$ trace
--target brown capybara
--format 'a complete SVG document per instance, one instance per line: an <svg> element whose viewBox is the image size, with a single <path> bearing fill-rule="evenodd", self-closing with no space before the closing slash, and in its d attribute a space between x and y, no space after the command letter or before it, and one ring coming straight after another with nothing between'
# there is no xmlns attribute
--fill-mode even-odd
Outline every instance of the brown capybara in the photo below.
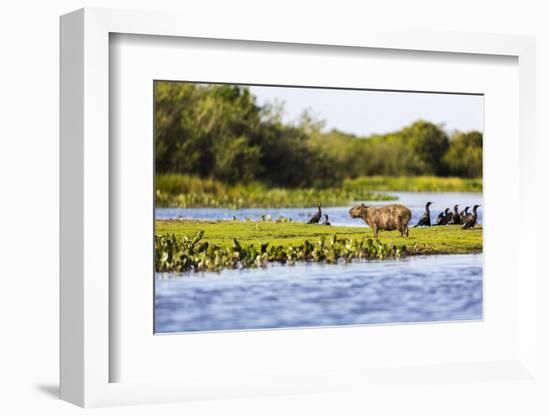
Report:
<svg viewBox="0 0 550 416"><path fill-rule="evenodd" d="M350 209L349 212L351 218L361 218L373 229L375 238L376 236L377 239L379 230L399 230L402 236L408 236L409 234L408 224L411 219L411 211L405 206L397 204L392 204L382 207L370 207L362 203L361 205L355 206Z"/></svg>

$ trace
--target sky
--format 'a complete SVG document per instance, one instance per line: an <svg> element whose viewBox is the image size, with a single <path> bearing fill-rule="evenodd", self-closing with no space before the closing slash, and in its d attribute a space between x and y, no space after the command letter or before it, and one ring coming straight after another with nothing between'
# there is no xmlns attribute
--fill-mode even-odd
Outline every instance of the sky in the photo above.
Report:
<svg viewBox="0 0 550 416"><path fill-rule="evenodd" d="M367 136L373 134L381 134L395 131L420 119L443 125L444 130L448 132L477 130L483 132L484 109L483 96L475 95L442 94L426 93L328 89L250 86L250 90L257 98L258 104L262 105L276 99L285 103L284 121L295 121L305 109L309 109L316 117L326 120L325 132L333 128L360 136Z"/></svg>

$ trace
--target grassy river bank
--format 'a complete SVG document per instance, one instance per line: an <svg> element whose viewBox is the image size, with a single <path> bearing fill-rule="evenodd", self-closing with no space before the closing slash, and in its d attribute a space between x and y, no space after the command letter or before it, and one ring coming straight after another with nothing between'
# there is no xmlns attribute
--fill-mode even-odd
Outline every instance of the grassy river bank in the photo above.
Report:
<svg viewBox="0 0 550 416"><path fill-rule="evenodd" d="M426 192L482 192L482 179L467 179L452 177L421 176L409 177L370 176L344 180L340 187L324 188L286 188L270 187L257 181L244 184L226 184L214 179L178 174L164 174L156 176L156 207L203 208L254 208L309 207L316 206L320 201L324 207L348 205L355 201L387 201L396 200L395 196L385 193L393 191Z"/></svg>
<svg viewBox="0 0 550 416"><path fill-rule="evenodd" d="M297 261L325 262L332 263L357 259L379 259L400 257L407 255L452 254L477 253L482 251L482 226L464 231L459 224L439 227L411 228L409 237L400 237L397 231L381 232L378 239L374 239L372 229L365 227L353 227L314 225L292 222L260 221L207 221L185 220L157 220L155 226L155 267L157 272L169 272L219 270L226 268L257 267L265 266L270 262L278 262L292 264Z"/></svg>

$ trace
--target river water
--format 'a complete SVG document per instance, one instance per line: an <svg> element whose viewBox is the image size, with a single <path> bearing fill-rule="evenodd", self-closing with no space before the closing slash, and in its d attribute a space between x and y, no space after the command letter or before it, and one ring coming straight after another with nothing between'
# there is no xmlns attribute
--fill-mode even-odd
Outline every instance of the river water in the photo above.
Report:
<svg viewBox="0 0 550 416"><path fill-rule="evenodd" d="M160 333L305 327L445 321L482 319L482 254L409 257L396 260L368 261L332 265L320 264L298 264L294 266L272 265L265 269L225 270L221 273L156 274L155 283L155 332Z"/></svg>
<svg viewBox="0 0 550 416"><path fill-rule="evenodd" d="M248 219L257 220L264 215L269 215L274 219L281 216L300 222L306 222L316 211L316 207L309 208L255 208L239 209L217 208L156 208L155 213L157 219L164 219L185 218L207 220L227 220L235 218L241 220ZM447 208L452 209L454 204L460 204L459 210L469 205L471 210L474 204L482 205L482 193L439 193L417 192L387 192L400 198L395 201L367 201L368 205L381 206L393 203L398 203L407 206L412 212L411 225L415 225L423 213L427 201L433 202L431 209L432 223L437 217L438 213ZM366 226L361 219L351 219L348 213L350 206L342 207L334 207L322 208L323 212L327 214L332 225L359 226ZM483 224L483 211L481 207L478 211L478 223Z"/></svg>

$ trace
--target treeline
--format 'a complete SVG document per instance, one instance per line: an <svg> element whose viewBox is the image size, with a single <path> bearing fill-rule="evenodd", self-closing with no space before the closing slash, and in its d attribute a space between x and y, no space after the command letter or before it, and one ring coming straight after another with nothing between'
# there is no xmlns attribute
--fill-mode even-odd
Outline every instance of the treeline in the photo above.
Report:
<svg viewBox="0 0 550 416"><path fill-rule="evenodd" d="M441 127L422 120L393 133L369 137L358 137L337 131L322 132L322 123L313 119L306 112L296 123L282 123L282 107L275 104L260 106L246 87L226 85L209 85L169 82L156 82L155 87L155 142L157 174L168 173L182 173L207 178L214 178L230 184L258 181L270 186L281 187L313 187L322 188L342 185L343 179L375 175L400 176L430 175L474 178L482 176L482 135L478 132L456 133L449 137Z"/></svg>

